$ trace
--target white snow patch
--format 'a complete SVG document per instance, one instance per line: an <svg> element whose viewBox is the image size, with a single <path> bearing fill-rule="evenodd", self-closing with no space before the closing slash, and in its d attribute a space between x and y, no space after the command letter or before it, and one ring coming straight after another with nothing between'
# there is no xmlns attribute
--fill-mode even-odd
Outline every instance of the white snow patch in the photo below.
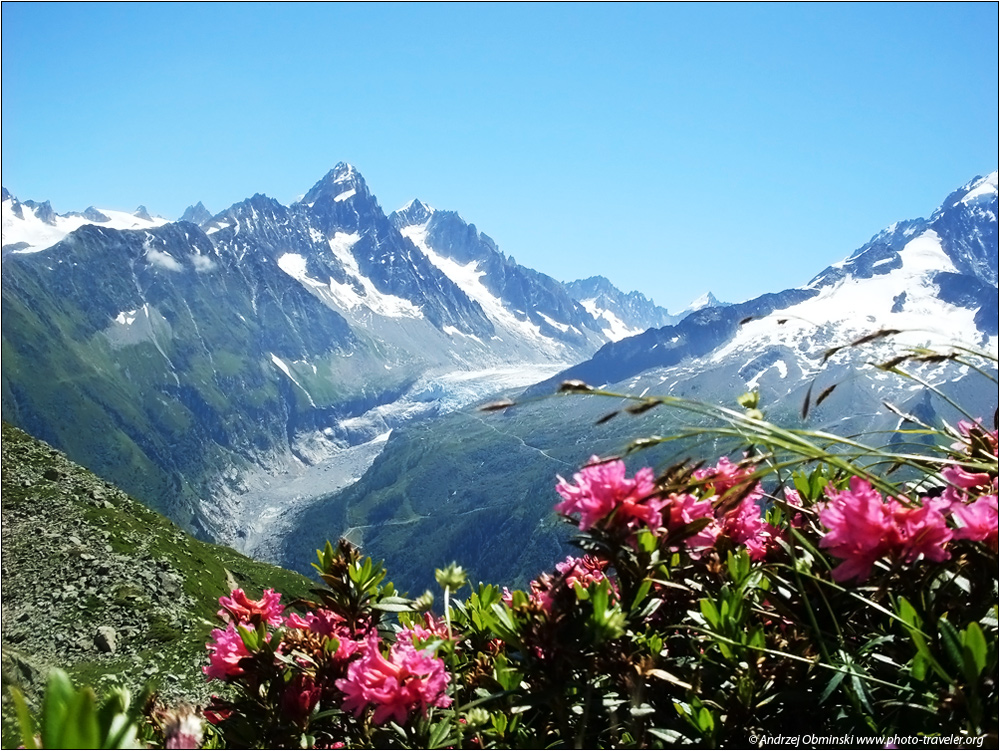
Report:
<svg viewBox="0 0 1000 751"><path fill-rule="evenodd" d="M22 218L14 215L14 199L3 200L2 211L2 245L24 243L28 246L15 252L29 253L41 251L61 241L66 235L87 224L121 230L136 229L147 229L165 224L167 220L157 216L149 220L141 219L127 212L104 209L97 210L109 218L106 222L94 222L82 216L55 216L53 224L48 224L37 217L36 211L24 204L20 204Z"/></svg>
<svg viewBox="0 0 1000 751"><path fill-rule="evenodd" d="M961 198L961 202L967 204L984 200L990 200L998 195L998 172L993 172L984 179Z"/></svg>
<svg viewBox="0 0 1000 751"><path fill-rule="evenodd" d="M128 326L132 325L138 317L139 309L130 311L122 311L114 319L117 323ZM145 313L145 304L142 309Z"/></svg>
<svg viewBox="0 0 1000 751"><path fill-rule="evenodd" d="M847 276L832 285L822 288L817 296L743 325L730 342L716 350L710 358L710 362L721 362L739 352L749 353L770 345L784 345L795 351L810 351L816 359L815 366L827 347L850 342L856 338L883 328L899 329L902 333L873 346L887 346L896 350L909 346L946 346L968 339L969 333L977 330L974 321L976 311L952 305L939 299L937 286L931 281L937 271L956 271L955 266L942 249L940 237L933 230L927 230L909 241L900 252L902 267L866 279ZM907 293L905 309L893 313L894 299L903 292Z"/></svg>
<svg viewBox="0 0 1000 751"><path fill-rule="evenodd" d="M299 254L286 253L277 260L280 269L312 290L328 303L340 309L353 311L364 308L375 314L392 318L423 318L423 312L409 300L379 291L369 279L363 275L350 249L360 238L360 234L338 232L329 241L331 251L344 268L351 282L340 283L331 278L326 283L309 277L306 272L307 260Z"/></svg>
<svg viewBox="0 0 1000 751"><path fill-rule="evenodd" d="M287 364L282 359L270 352L272 362L283 371L288 378L305 394L311 406L316 407L316 405L308 391L296 380Z"/></svg>
<svg viewBox="0 0 1000 751"><path fill-rule="evenodd" d="M356 195L356 189L351 189L341 193L334 198L334 202L341 202L347 200Z"/></svg>
<svg viewBox="0 0 1000 751"><path fill-rule="evenodd" d="M481 281L484 271L480 271L478 261L471 261L467 264L463 265L434 251L426 242L426 225L413 225L400 230L427 258L464 291L468 297L478 303L493 323L524 338L549 342L563 349L563 344L541 334L540 327L527 320L521 320L505 307L502 301L490 292Z"/></svg>
<svg viewBox="0 0 1000 751"><path fill-rule="evenodd" d="M482 344L482 340L476 335L463 332L455 327L450 325L446 325L442 327L443 332L453 337L456 336L460 336L472 339Z"/></svg>
<svg viewBox="0 0 1000 751"><path fill-rule="evenodd" d="M572 328L568 325L560 322L544 314L545 313L538 312L538 315L546 321L550 325L558 330L564 332L568 332Z"/></svg>
<svg viewBox="0 0 1000 751"><path fill-rule="evenodd" d="M594 319L600 323L602 319L609 325L601 331L610 341L616 341L642 333L642 329L631 328L611 311L601 308L597 305L596 298L581 300L581 304Z"/></svg>

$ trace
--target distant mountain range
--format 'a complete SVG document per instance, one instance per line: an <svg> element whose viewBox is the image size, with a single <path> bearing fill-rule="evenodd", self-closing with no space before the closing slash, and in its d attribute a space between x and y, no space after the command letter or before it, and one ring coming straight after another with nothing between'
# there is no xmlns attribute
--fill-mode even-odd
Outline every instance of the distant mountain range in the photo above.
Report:
<svg viewBox="0 0 1000 751"><path fill-rule="evenodd" d="M259 193L214 215L198 202L175 223L151 215L142 207L132 214L92 208L80 213L56 214L47 202L20 201L4 188L3 210L3 416L201 535L253 551L266 496L272 512L282 515L286 499L273 500L280 482L305 476L327 488L352 480L383 445L388 432L416 418L454 409L500 388L527 385L590 356L604 344L677 319L638 293L625 294L600 278L565 284L513 261L487 236L452 211L437 211L416 200L387 216L354 166L339 164L289 207ZM334 480L328 472L332 463L351 472Z"/></svg>
<svg viewBox="0 0 1000 751"><path fill-rule="evenodd" d="M519 405L496 415L464 411L395 431L366 474L353 485L310 506L286 539L283 563L301 569L322 535L346 533L395 569L414 572L413 587L428 586L427 572L454 559L469 565L476 577L499 582L515 572L525 580L546 567L564 550L569 531L552 515L556 474L568 477L593 454L617 454L633 437L669 434L691 417L655 410L639 418L623 417L597 425L598 419L624 406L620 400L582 396L551 398L563 381L573 380L633 395L671 395L735 407L738 395L756 390L767 416L782 425L805 426L847 437L907 425L905 416L931 424L979 417L992 422L997 404L997 382L951 359L902 362L899 367L917 377L909 380L878 366L923 346L946 355L957 351L995 378L998 329L997 177L995 173L972 181L947 197L930 218L895 223L842 261L825 269L805 286L773 293L739 304L697 310L680 321L605 345L596 354L513 397ZM653 454L633 461L666 461L729 448L680 444L673 455Z"/></svg>

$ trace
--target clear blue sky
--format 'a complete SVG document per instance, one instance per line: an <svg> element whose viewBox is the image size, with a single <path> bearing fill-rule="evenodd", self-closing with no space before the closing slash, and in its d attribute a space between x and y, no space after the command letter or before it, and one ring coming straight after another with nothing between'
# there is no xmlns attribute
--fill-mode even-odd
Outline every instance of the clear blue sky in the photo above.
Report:
<svg viewBox="0 0 1000 751"><path fill-rule="evenodd" d="M94 206L133 210L139 203L170 219L200 199L214 213L258 191L290 204L339 160L354 163L388 212L416 196L438 208L456 210L521 262L563 280L601 274L676 311L706 289L731 302L804 283L895 220L928 215L951 190L998 167L998 5L994 3L464 5L294 4L54 4L2 3L2 183L21 199L50 200L58 213Z"/></svg>

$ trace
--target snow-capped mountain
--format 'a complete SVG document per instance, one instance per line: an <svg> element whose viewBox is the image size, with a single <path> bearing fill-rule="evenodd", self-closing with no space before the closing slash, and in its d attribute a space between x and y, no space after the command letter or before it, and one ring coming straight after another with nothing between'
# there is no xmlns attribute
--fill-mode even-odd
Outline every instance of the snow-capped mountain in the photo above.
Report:
<svg viewBox="0 0 1000 751"><path fill-rule="evenodd" d="M595 317L574 300L566 287L550 277L518 264L502 253L492 239L464 221L456 212L436 210L415 199L389 217L397 229L419 249L433 265L449 278L477 303L499 332L497 339L525 339L537 342L556 356L565 351L586 351L609 339L601 330Z"/></svg>
<svg viewBox="0 0 1000 751"><path fill-rule="evenodd" d="M698 297L680 313L672 314L637 291L624 293L603 276L596 276L566 283L566 288L602 326L602 331L609 340L616 341L640 334L650 328L658 328L677 323L694 311L727 304L718 301L710 291Z"/></svg>
<svg viewBox="0 0 1000 751"><path fill-rule="evenodd" d="M588 356L609 339L596 319L555 280L514 263L492 240L452 212L434 211L417 202L387 217L358 170L342 162L289 207L260 193L213 215L199 202L174 223L151 217L142 207L133 215L97 210L59 216L46 204L19 201L3 192L3 415L192 528L235 545L260 515L259 498L280 471L306 472L359 445L376 452L389 431L411 420L477 400L498 388L522 387Z"/></svg>
<svg viewBox="0 0 1000 751"><path fill-rule="evenodd" d="M774 374L793 373L786 380L791 385L832 364L853 362L854 349L845 349L828 358L826 350L880 330L900 331L872 342L865 349L866 358L889 357L908 346L948 346L957 341L995 350L997 342L997 172L972 181L948 197L930 218L897 223L881 232L846 259L825 269L806 285L735 305L699 309L677 324L605 346L588 361L567 370L552 379L577 378L595 384L620 382L655 368L670 368L684 362L693 374L724 364L739 364L747 386L755 385L756 370L748 365L764 352Z"/></svg>
<svg viewBox="0 0 1000 751"><path fill-rule="evenodd" d="M2 254L38 252L54 245L75 230L85 225L90 224L116 229L147 229L167 223L166 219L150 216L144 207L140 206L132 213L89 207L82 212L72 212L64 214L56 214L48 201L40 203L29 200L21 202L4 187L2 194Z"/></svg>
<svg viewBox="0 0 1000 751"><path fill-rule="evenodd" d="M613 456L639 436L670 435L698 421L688 413L663 408L611 420L603 419L628 404L617 398L571 395L552 399L562 380L573 379L635 396L677 396L734 408L741 393L757 390L765 415L780 426L808 428L879 444L884 433L911 417L936 426L961 419L994 418L997 400L996 367L998 315L997 173L971 181L946 199L930 218L897 223L804 285L737 304L701 308L676 323L605 345L590 359L528 390L512 409L486 415L458 412L396 431L366 473L353 485L310 506L287 537L282 562L303 571L326 536L347 534L396 571L427 571L456 559L471 562L470 577L488 582L514 570L527 580L565 553L569 531L552 520L555 475L567 476L594 454ZM691 456L705 457L706 447L678 441L627 459L663 467ZM896 359L924 346L938 348L947 359ZM418 592L428 581L403 582ZM970 365L946 357L954 351ZM902 377L888 363L917 378ZM443 456L452 470L442 473Z"/></svg>

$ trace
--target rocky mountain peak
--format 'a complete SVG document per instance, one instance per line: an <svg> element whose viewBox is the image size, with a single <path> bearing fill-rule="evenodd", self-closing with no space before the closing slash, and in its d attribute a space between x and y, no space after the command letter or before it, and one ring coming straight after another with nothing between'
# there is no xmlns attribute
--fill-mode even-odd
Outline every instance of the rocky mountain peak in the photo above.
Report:
<svg viewBox="0 0 1000 751"><path fill-rule="evenodd" d="M403 207L395 211L390 215L390 219L396 228L400 228L425 224L435 212L435 209L417 199L413 199Z"/></svg>
<svg viewBox="0 0 1000 751"><path fill-rule="evenodd" d="M360 172L351 164L341 161L308 191L299 203L311 206L322 199L326 199L338 203L349 200L357 196L370 196L366 182Z"/></svg>
<svg viewBox="0 0 1000 751"><path fill-rule="evenodd" d="M133 213L134 217L148 221L154 221L144 205L139 205Z"/></svg>
<svg viewBox="0 0 1000 751"><path fill-rule="evenodd" d="M49 201L39 203L32 200L26 200L21 203L33 211L37 219L47 224L55 226L56 221L56 215Z"/></svg>
<svg viewBox="0 0 1000 751"><path fill-rule="evenodd" d="M185 221L193 223L200 226L206 223L212 219L212 215L203 204L200 200L197 204L187 207L178 221Z"/></svg>
<svg viewBox="0 0 1000 751"><path fill-rule="evenodd" d="M701 295L691 302L687 309L691 312L705 308L718 306L723 304L709 291Z"/></svg>
<svg viewBox="0 0 1000 751"><path fill-rule="evenodd" d="M84 218L91 222L104 223L110 221L110 218L105 214L97 209L93 206L89 206L83 213Z"/></svg>

